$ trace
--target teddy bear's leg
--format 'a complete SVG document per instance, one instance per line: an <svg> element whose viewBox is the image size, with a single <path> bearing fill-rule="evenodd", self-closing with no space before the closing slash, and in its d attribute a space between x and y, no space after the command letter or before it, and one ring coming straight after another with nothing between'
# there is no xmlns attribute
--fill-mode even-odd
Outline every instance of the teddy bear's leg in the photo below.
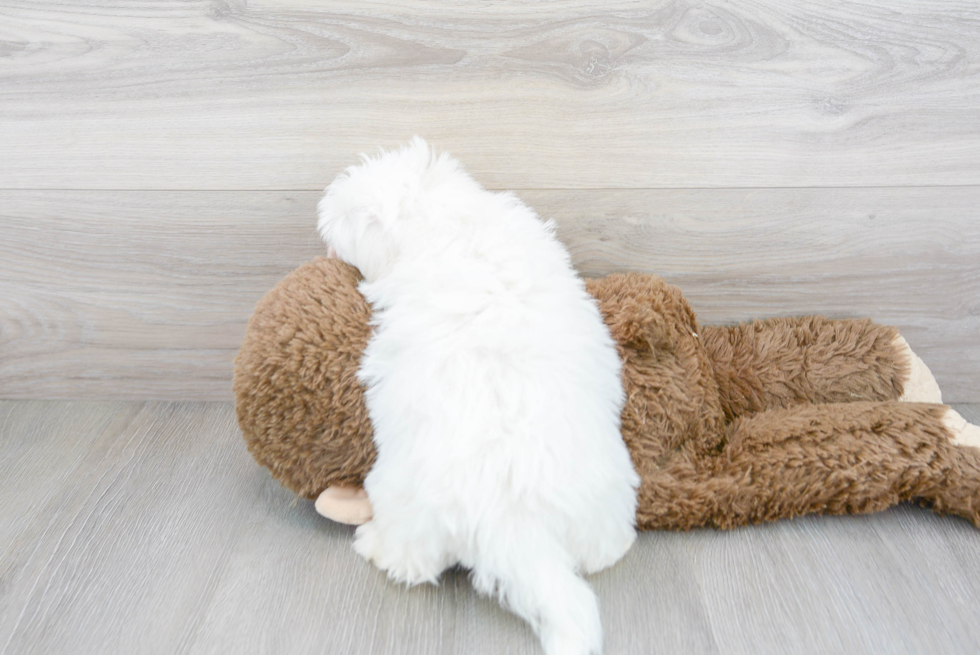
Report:
<svg viewBox="0 0 980 655"><path fill-rule="evenodd" d="M700 457L679 455L652 472L644 473L637 519L641 528L689 528L707 525L725 528L811 513L860 513L880 510L905 500L924 502L939 511L963 516L980 528L980 432L947 406L893 401L798 406L793 408L772 410L738 419L730 425L721 452Z"/></svg>
<svg viewBox="0 0 980 655"><path fill-rule="evenodd" d="M866 320L835 320L812 316L797 318L777 318L726 327L714 326L701 328L701 339L713 365L725 413L729 420L751 413L801 404L844 403L862 401L904 400L914 402L942 402L938 386L928 369L912 351L896 329Z"/></svg>
<svg viewBox="0 0 980 655"><path fill-rule="evenodd" d="M942 395L939 387L933 375L925 363L911 349L905 338L899 335L894 343L896 347L909 364L909 370L899 400L907 402L942 403Z"/></svg>

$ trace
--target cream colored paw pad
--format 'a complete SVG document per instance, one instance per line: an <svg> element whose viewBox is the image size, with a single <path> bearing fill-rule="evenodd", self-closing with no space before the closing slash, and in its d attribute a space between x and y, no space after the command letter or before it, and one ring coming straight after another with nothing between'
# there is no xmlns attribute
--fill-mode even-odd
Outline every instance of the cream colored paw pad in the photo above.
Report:
<svg viewBox="0 0 980 655"><path fill-rule="evenodd" d="M980 426L973 425L967 421L955 410L949 409L943 418L943 422L945 426L952 434L952 444L959 446L973 447L980 449Z"/></svg>
<svg viewBox="0 0 980 655"><path fill-rule="evenodd" d="M905 402L929 403L942 404L942 397L940 389L932 373L923 361L913 352L904 338L899 336L895 343L908 359L910 372L909 378L899 400Z"/></svg>

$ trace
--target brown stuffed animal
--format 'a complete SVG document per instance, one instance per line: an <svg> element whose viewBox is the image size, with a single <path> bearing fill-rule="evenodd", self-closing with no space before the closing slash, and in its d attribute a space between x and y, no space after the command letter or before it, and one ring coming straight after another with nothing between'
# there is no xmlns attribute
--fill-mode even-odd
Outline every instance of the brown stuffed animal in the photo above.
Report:
<svg viewBox="0 0 980 655"><path fill-rule="evenodd" d="M700 326L679 290L653 275L619 274L587 282L620 349L627 402L622 413L622 433L641 481L636 521L640 529L687 529L703 525L724 528L811 513L857 513L877 511L907 499L964 517L980 528L980 430L943 404L933 377L895 329L864 320L831 320L819 317L765 320L731 327ZM370 308L357 289L358 271L338 260L320 258L293 271L258 303L236 361L234 383L239 423L252 455L291 491L317 501L318 512L355 525L371 518L370 504L360 487L375 458L371 427L356 372L370 333Z"/></svg>

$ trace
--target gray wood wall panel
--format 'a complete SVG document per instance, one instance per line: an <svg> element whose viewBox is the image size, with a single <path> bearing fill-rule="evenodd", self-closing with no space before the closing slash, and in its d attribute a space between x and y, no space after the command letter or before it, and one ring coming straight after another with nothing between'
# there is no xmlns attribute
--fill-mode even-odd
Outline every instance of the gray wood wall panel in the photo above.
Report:
<svg viewBox="0 0 980 655"><path fill-rule="evenodd" d="M862 0L846 3L801 2L703 3L681 0L588 2L478 3L448 7L429 2L219 1L84 2L61 0L0 2L0 145L0 188L318 189L361 151L398 144L417 132L459 155L487 185L508 188L574 188L953 185L980 184L980 4L961 0Z"/></svg>
<svg viewBox="0 0 980 655"><path fill-rule="evenodd" d="M0 401L0 655L256 654L447 655L532 655L542 652L528 626L473 591L464 571L448 571L437 586L406 587L388 582L384 574L357 557L351 547L353 530L317 516L310 501L297 500L248 457L230 403L181 403ZM643 533L619 564L589 579L601 603L606 655L673 653L775 655L972 653L980 650L980 630L974 612L980 600L980 540L970 523L907 505L880 514L846 517L808 517L735 530ZM980 424L980 404L956 407L972 422Z"/></svg>
<svg viewBox="0 0 980 655"><path fill-rule="evenodd" d="M291 269L324 252L314 230L317 192L39 191L3 191L0 200L0 397L230 399L231 364L255 302ZM580 271L589 276L633 269L661 274L682 288L705 323L725 323L765 316L821 313L837 317L867 316L900 327L914 348L932 368L950 402L980 402L980 219L980 187L946 188L523 191L519 194L543 216L554 217Z"/></svg>

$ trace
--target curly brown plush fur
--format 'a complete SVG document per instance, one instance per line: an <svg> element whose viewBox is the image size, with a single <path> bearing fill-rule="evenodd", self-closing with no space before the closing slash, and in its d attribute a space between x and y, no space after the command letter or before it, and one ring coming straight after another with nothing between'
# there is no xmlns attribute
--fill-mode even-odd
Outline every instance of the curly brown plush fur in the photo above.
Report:
<svg viewBox="0 0 980 655"><path fill-rule="evenodd" d="M319 258L292 272L258 303L236 360L233 386L239 423L251 454L291 491L312 499L330 485L360 486L375 459L371 425L356 374L362 353L370 336L370 307L356 288L360 277L355 269L332 259Z"/></svg>
<svg viewBox="0 0 980 655"><path fill-rule="evenodd" d="M898 331L866 320L839 321L816 317L768 320L729 327L701 327L678 289L651 275L625 274L587 282L620 349L627 401L622 414L622 432L641 480L637 518L640 529L684 529L708 525L723 528L815 512L846 513L877 511L903 500L915 500L965 517L980 527L980 450L953 445L943 421L945 406L897 403L910 372L896 343ZM289 489L312 500L329 485L361 485L375 458L371 428L356 374L360 355L369 338L370 309L357 290L357 271L336 260L318 259L295 270L258 304L236 362L234 388L240 425L252 455Z"/></svg>

